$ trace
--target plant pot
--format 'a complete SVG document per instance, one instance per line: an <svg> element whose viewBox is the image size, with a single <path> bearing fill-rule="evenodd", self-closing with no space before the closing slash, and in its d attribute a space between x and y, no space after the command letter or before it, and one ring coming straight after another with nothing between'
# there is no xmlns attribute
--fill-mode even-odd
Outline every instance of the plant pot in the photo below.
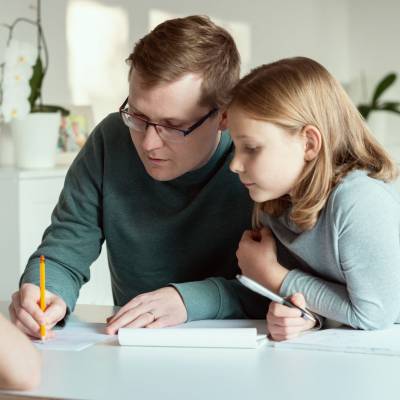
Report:
<svg viewBox="0 0 400 400"><path fill-rule="evenodd" d="M55 166L56 162L57 144L61 119L60 113L31 113L23 120L13 120L11 124L15 147L15 156L16 166L20 168L30 169L47 168L51 168Z"/></svg>
<svg viewBox="0 0 400 400"><path fill-rule="evenodd" d="M14 144L11 131L10 126L6 124L0 123L0 166L10 166L14 165Z"/></svg>

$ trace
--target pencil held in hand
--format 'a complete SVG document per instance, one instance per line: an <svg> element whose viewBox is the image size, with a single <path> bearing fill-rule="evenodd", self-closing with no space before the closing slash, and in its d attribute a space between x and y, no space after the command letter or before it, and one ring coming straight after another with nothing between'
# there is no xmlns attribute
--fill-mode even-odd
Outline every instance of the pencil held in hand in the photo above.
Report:
<svg viewBox="0 0 400 400"><path fill-rule="evenodd" d="M39 265L40 271L40 307L43 312L46 310L46 305L45 294L46 290L45 285L45 258L42 254L42 256L40 256L40 267ZM40 335L42 340L44 340L46 336L46 327L43 323L40 326Z"/></svg>

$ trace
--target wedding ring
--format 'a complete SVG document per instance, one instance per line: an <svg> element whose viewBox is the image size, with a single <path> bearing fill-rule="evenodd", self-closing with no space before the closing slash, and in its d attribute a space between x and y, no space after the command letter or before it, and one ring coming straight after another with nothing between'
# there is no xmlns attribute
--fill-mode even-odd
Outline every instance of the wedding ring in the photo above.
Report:
<svg viewBox="0 0 400 400"><path fill-rule="evenodd" d="M147 313L151 315L152 315L153 319L154 322L156 319L156 317L153 312L149 311Z"/></svg>

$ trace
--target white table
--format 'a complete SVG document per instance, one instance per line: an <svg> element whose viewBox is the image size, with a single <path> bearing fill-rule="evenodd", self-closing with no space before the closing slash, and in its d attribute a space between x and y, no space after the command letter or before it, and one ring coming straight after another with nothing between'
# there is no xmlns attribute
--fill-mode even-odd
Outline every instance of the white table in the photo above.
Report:
<svg viewBox="0 0 400 400"><path fill-rule="evenodd" d="M400 357L388 357L314 351L272 349L265 346L257 350L161 348L120 347L115 341L96 345L80 352L44 351L43 381L38 389L23 393L23 396L31 396L76 399L158 399L191 399L208 400L212 399L247 400L255 399L270 400L321 400L340 399L387 400L400 398ZM104 322L106 316L111 314L113 308L106 306L78 305L75 314L83 320L90 322ZM6 314L6 303L0 303L0 310Z"/></svg>

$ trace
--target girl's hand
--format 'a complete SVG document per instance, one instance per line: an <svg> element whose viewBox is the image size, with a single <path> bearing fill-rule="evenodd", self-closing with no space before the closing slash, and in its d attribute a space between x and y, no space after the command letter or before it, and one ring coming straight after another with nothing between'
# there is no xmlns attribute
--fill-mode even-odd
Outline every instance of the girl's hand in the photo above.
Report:
<svg viewBox="0 0 400 400"><path fill-rule="evenodd" d="M245 231L242 236L236 255L238 259L238 263L244 275L256 281L277 293L278 293L281 285L288 270L279 264L277 260L277 250L275 240L270 229L263 228L259 231Z"/></svg>
<svg viewBox="0 0 400 400"><path fill-rule="evenodd" d="M275 302L271 302L267 314L267 329L274 341L281 341L295 338L305 331L311 329L315 326L316 322L305 319L301 317L301 311L295 308L288 307ZM304 297L301 293L296 293L290 297L290 301L302 308L306 308L306 303Z"/></svg>

